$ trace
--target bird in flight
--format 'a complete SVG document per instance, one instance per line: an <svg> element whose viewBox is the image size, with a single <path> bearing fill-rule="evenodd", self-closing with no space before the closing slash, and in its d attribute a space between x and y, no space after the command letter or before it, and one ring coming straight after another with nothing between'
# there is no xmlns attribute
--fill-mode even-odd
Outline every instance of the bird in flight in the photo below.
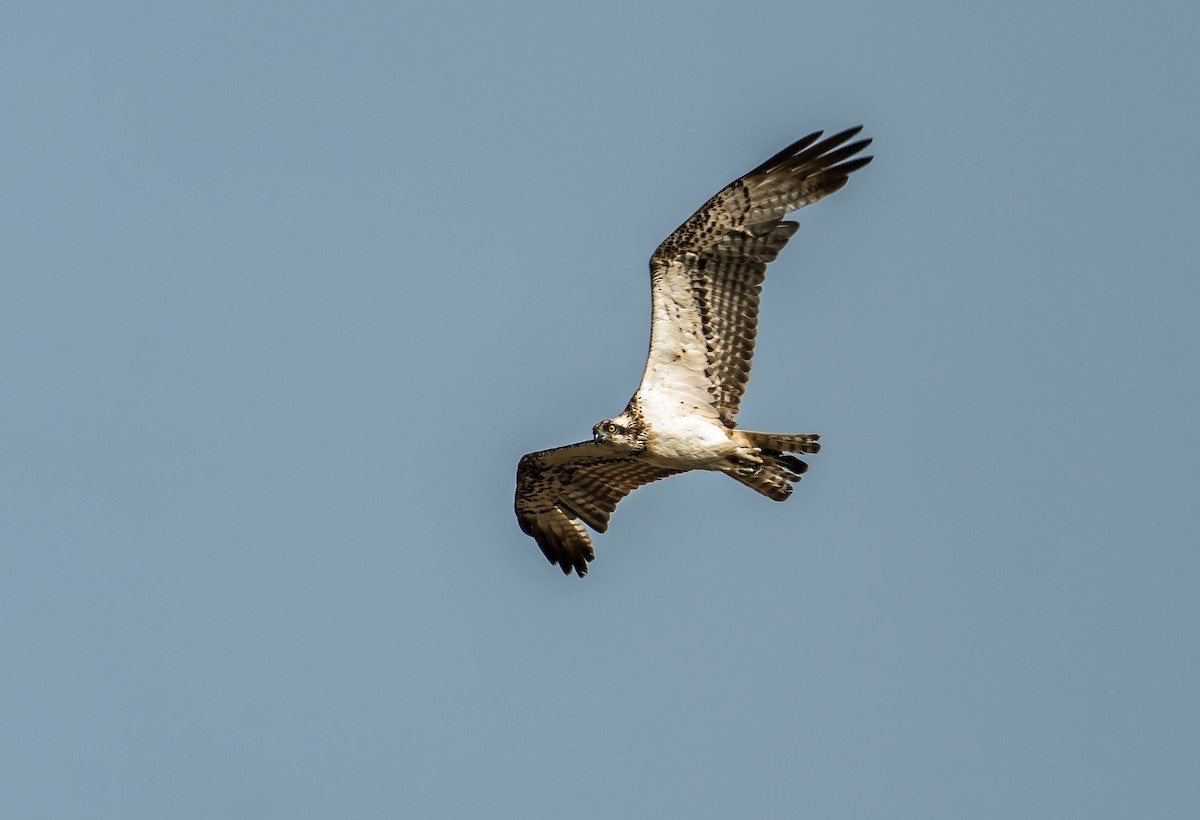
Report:
<svg viewBox="0 0 1200 820"><path fill-rule="evenodd" d="M603 533L618 502L641 485L695 469L719 471L776 502L786 500L808 465L791 453L812 454L820 451L817 434L778 434L738 430L735 420L749 376L754 349L761 287L766 269L800 226L783 217L842 188L851 173L870 163L872 156L857 156L872 140L856 138L862 129L860 125L823 139L820 131L805 136L718 192L659 246L650 259L652 314L649 350L642 381L622 413L595 424L591 440L523 455L517 470L515 512L522 531L533 537L549 562L584 577L595 554L586 526Z"/></svg>

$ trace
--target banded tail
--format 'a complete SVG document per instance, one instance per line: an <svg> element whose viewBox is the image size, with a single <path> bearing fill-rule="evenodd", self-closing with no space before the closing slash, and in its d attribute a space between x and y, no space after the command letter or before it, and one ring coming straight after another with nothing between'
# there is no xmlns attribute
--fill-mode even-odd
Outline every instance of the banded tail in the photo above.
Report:
<svg viewBox="0 0 1200 820"><path fill-rule="evenodd" d="M726 473L753 490L776 501L785 501L793 491L792 484L798 481L808 468L808 463L787 453L815 454L820 451L819 434L777 434L738 430L740 434L748 439L754 447L759 448L763 464L759 471L751 475L744 475L733 472Z"/></svg>

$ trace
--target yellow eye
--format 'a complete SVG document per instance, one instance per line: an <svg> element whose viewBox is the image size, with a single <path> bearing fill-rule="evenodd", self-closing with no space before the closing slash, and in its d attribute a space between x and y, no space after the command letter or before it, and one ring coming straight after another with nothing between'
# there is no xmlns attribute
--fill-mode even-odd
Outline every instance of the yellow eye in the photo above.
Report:
<svg viewBox="0 0 1200 820"><path fill-rule="evenodd" d="M617 429L616 424L609 423L606 427L606 431L609 433L615 433Z"/></svg>

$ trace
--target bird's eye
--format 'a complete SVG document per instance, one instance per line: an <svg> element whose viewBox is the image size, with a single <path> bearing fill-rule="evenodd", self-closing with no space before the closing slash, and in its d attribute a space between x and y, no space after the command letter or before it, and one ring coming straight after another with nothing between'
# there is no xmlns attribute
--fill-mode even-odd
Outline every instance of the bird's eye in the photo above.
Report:
<svg viewBox="0 0 1200 820"><path fill-rule="evenodd" d="M617 429L616 425L610 422L606 427L606 431L609 433L615 433Z"/></svg>

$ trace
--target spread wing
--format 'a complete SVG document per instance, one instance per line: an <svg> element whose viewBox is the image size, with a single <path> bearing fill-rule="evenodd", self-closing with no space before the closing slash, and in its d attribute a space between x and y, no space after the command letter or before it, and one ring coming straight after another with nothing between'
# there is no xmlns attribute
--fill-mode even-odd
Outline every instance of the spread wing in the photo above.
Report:
<svg viewBox="0 0 1200 820"><path fill-rule="evenodd" d="M549 561L560 566L565 575L573 570L581 577L587 573L587 563L594 559L594 550L584 523L599 532L606 532L609 518L619 501L637 487L680 472L656 467L622 453L609 450L590 441L524 455L518 466L515 510L522 531L533 537Z"/></svg>
<svg viewBox="0 0 1200 820"><path fill-rule="evenodd" d="M653 308L650 350L639 394L664 390L693 412L713 416L732 428L750 372L756 333L760 291L767 264L773 261L799 226L783 216L842 188L849 174L871 162L872 156L852 158L870 143L869 139L850 142L861 130L861 125L822 140L820 131L798 140L716 194L660 245L650 260Z"/></svg>

